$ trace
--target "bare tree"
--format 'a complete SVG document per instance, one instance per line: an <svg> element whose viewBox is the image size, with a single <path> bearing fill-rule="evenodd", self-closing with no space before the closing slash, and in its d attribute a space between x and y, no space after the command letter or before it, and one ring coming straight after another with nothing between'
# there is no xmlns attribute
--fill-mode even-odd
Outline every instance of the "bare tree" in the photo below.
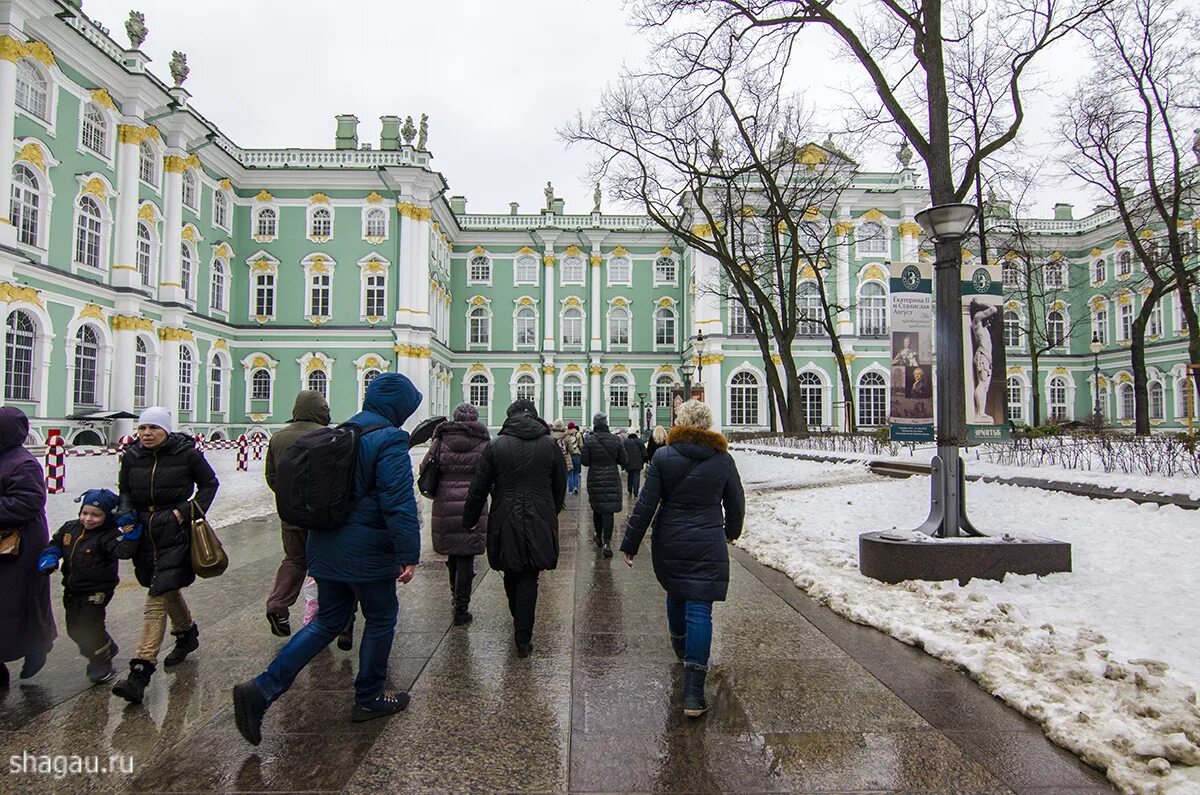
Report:
<svg viewBox="0 0 1200 795"><path fill-rule="evenodd" d="M1195 229L1192 225L1200 167L1187 165L1187 129L1200 123L1200 71L1194 50L1195 35L1200 31L1196 11L1173 0L1131 0L1107 9L1087 25L1096 67L1072 97L1063 121L1064 136L1073 152L1068 164L1072 172L1110 200L1144 276L1144 300L1132 326L1131 363L1134 379L1136 434L1148 434L1151 429L1145 351L1147 331L1161 301L1175 291L1187 326L1189 363L1200 366L1200 331L1193 291L1198 281ZM1200 139L1194 146L1200 159Z"/></svg>

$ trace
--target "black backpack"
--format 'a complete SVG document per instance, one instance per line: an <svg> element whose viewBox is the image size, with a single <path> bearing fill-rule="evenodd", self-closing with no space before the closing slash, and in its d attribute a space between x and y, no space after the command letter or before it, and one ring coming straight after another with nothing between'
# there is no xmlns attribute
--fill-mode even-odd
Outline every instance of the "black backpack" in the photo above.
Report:
<svg viewBox="0 0 1200 795"><path fill-rule="evenodd" d="M281 455L276 467L275 491L277 511L283 522L308 530L332 530L342 527L356 503L353 492L359 440L365 435L391 425L377 424L362 428L343 424L333 428L323 428L304 435L291 444Z"/></svg>

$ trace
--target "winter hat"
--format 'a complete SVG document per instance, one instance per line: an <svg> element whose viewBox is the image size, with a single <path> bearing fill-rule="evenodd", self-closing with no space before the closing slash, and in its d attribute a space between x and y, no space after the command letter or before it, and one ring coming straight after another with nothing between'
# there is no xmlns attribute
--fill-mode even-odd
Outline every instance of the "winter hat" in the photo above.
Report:
<svg viewBox="0 0 1200 795"><path fill-rule="evenodd" d="M693 399L683 403L677 411L675 424L681 426L687 426L705 429L711 428L713 420L711 410L705 403Z"/></svg>
<svg viewBox="0 0 1200 795"><path fill-rule="evenodd" d="M107 489L92 489L85 492L79 500L83 506L90 506L98 508L103 511L106 515L111 515L116 509L118 505L119 499L118 495Z"/></svg>
<svg viewBox="0 0 1200 795"><path fill-rule="evenodd" d="M552 431L565 431L566 427L561 419L556 419L552 426Z"/></svg>
<svg viewBox="0 0 1200 795"><path fill-rule="evenodd" d="M151 425L159 427L168 433L173 432L173 424L170 411L163 407L156 406L147 408L143 411L138 420L138 427L145 425Z"/></svg>
<svg viewBox="0 0 1200 795"><path fill-rule="evenodd" d="M468 402L460 403L454 410L453 415L453 420L457 422L477 422L479 419L479 413L477 407Z"/></svg>
<svg viewBox="0 0 1200 795"><path fill-rule="evenodd" d="M606 414L602 412L598 412L593 415L592 422L593 428L601 427L608 428L608 418Z"/></svg>
<svg viewBox="0 0 1200 795"><path fill-rule="evenodd" d="M508 408L506 413L508 417L513 417L520 414L524 414L535 417L538 417L537 409L534 403L530 400L522 398L514 401Z"/></svg>
<svg viewBox="0 0 1200 795"><path fill-rule="evenodd" d="M577 425L572 421L567 423L567 429L570 430L575 430L577 429Z"/></svg>

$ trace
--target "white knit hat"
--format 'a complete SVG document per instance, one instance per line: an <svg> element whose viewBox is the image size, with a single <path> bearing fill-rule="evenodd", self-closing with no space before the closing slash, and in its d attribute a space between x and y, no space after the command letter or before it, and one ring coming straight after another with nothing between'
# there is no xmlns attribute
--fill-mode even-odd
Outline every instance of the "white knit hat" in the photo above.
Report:
<svg viewBox="0 0 1200 795"><path fill-rule="evenodd" d="M140 416L138 422L138 426L149 425L153 425L161 428L168 433L173 432L173 426L172 417L170 411L166 408L158 406L154 406L144 410Z"/></svg>
<svg viewBox="0 0 1200 795"><path fill-rule="evenodd" d="M704 429L711 428L713 421L711 410L704 402L692 399L682 404L677 411L675 425L688 426Z"/></svg>

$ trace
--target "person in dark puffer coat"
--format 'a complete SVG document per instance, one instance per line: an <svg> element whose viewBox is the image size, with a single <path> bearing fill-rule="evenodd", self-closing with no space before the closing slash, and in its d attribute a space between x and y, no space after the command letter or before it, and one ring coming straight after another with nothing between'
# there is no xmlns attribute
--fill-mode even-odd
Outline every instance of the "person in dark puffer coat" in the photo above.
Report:
<svg viewBox="0 0 1200 795"><path fill-rule="evenodd" d="M621 547L626 563L631 566L653 518L652 561L656 577L667 593L667 619L674 652L685 664L683 711L690 718L705 713L704 686L712 638L712 602L726 599L729 580L728 544L740 537L745 513L744 494L737 469L723 436L711 430L712 415L706 404L692 399L678 409L676 424L668 434L668 446L659 449L651 461L641 496L630 513Z"/></svg>
<svg viewBox="0 0 1200 795"><path fill-rule="evenodd" d="M148 589L141 636L134 655L129 676L115 684L113 694L139 704L156 666L169 617L176 645L163 661L166 666L178 664L198 648L198 629L181 591L196 580L190 561L192 502L207 513L219 488L219 480L190 435L173 432L171 413L163 407L147 408L138 420L138 439L122 456L118 477L121 516L116 523L128 541L133 541L131 553L138 582Z"/></svg>
<svg viewBox="0 0 1200 795"><path fill-rule="evenodd" d="M648 457L646 448L635 430L631 430L624 442L627 460L626 466L627 478L627 490L629 495L636 498L639 494L641 473Z"/></svg>
<svg viewBox="0 0 1200 795"><path fill-rule="evenodd" d="M532 636L540 571L556 568L559 550L558 515L563 509L566 493L566 467L560 447L552 438L547 424L539 418L534 403L521 398L509 406L506 420L498 436L487 448L479 463L463 513L463 528L473 528L479 520L490 493L491 505L488 519L487 550L490 567L504 573L504 585L514 623L514 639L518 656L526 658L533 650Z"/></svg>
<svg viewBox="0 0 1200 795"><path fill-rule="evenodd" d="M589 502L593 512L594 530L594 541L602 550L604 557L612 557L611 542L613 530L614 515L622 510L623 502L620 472L628 462L626 449L623 442L609 431L607 415L598 412L593 418L593 432L585 437L581 461L582 465L587 468L587 486Z"/></svg>
<svg viewBox="0 0 1200 795"><path fill-rule="evenodd" d="M454 625L468 624L472 619L469 609L474 573L474 557L484 552L486 543L487 515L481 517L477 528L464 529L462 519L471 484L479 462L491 439L488 429L479 420L478 408L469 403L463 403L455 408L452 421L442 423L434 431L432 444L421 465L422 471L436 459L440 475L432 507L432 542L435 553L447 556L447 564L454 607Z"/></svg>

